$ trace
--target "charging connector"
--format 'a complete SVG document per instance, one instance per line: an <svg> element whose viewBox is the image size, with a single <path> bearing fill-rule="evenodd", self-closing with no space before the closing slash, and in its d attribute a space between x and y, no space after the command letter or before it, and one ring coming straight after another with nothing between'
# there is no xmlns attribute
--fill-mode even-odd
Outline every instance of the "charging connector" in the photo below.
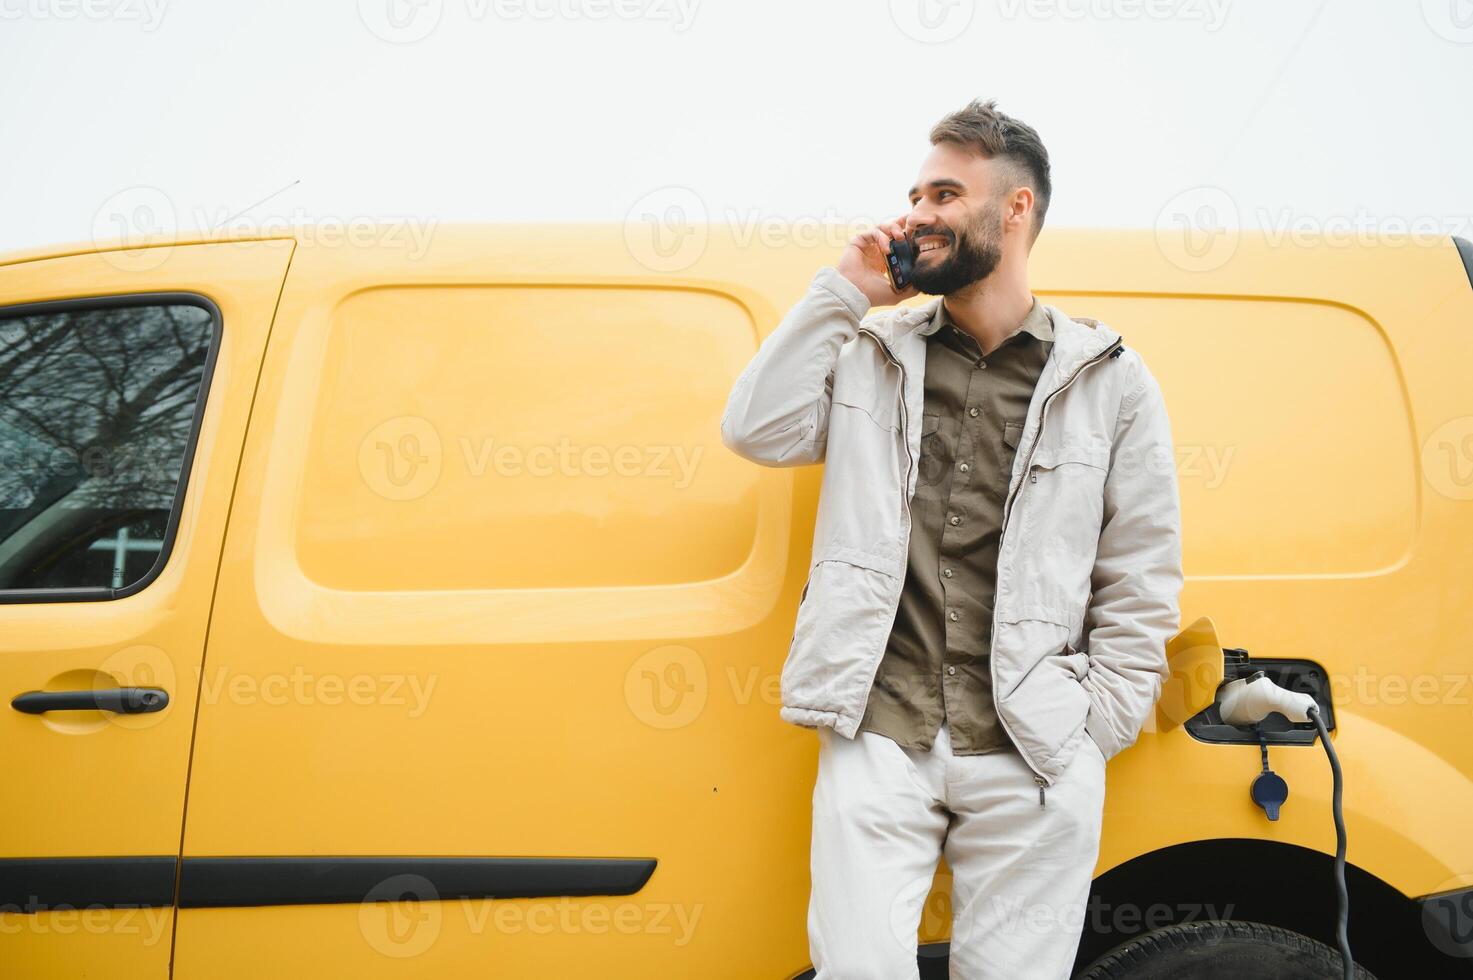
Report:
<svg viewBox="0 0 1473 980"><path fill-rule="evenodd" d="M1236 679L1223 685L1219 692L1218 707L1221 719L1226 724L1242 727L1254 727L1276 711L1292 722L1313 722L1329 759L1332 773L1332 808L1337 840L1334 873L1338 901L1337 942L1343 960L1345 980L1354 980L1354 963L1348 939L1348 892L1345 879L1347 841L1342 804L1343 774L1319 706L1312 695L1290 691L1276 684L1261 670L1249 676ZM1272 820L1277 814L1277 805L1265 808ZM1268 772L1265 746L1265 774Z"/></svg>
<svg viewBox="0 0 1473 980"><path fill-rule="evenodd" d="M1250 727L1262 721L1271 713L1277 711L1293 722L1307 723L1311 720L1307 712L1318 708L1315 699L1309 694L1290 691L1278 685L1261 670L1247 677L1234 680L1224 685L1219 694L1219 711L1223 723L1240 727Z"/></svg>

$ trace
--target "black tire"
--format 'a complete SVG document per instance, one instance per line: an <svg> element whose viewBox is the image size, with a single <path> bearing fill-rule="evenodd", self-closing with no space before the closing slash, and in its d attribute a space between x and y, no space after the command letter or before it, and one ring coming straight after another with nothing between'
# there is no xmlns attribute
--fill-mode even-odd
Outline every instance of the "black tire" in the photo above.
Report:
<svg viewBox="0 0 1473 980"><path fill-rule="evenodd" d="M1343 976L1343 962L1338 950L1303 935L1264 923L1229 920L1207 920L1173 925L1137 936L1107 953L1077 976L1077 980L1233 980L1333 980ZM1374 976L1357 963L1356 980L1375 980Z"/></svg>

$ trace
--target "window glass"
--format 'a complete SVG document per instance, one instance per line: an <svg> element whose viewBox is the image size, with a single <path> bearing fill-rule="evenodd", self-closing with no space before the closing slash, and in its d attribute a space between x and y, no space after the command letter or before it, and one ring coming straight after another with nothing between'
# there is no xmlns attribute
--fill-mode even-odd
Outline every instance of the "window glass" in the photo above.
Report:
<svg viewBox="0 0 1473 980"><path fill-rule="evenodd" d="M8 315L0 310L0 590L87 588L124 589L145 579L162 561L210 349L214 316L201 306L174 302L132 306L68 304Z"/></svg>

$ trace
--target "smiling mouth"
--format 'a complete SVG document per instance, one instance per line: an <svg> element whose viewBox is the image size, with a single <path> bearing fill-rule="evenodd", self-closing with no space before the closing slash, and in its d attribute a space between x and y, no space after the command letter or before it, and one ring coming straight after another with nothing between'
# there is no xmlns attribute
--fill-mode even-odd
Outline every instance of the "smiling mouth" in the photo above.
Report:
<svg viewBox="0 0 1473 980"><path fill-rule="evenodd" d="M942 236L926 236L917 240L917 253L918 255L936 251L946 248L950 243Z"/></svg>

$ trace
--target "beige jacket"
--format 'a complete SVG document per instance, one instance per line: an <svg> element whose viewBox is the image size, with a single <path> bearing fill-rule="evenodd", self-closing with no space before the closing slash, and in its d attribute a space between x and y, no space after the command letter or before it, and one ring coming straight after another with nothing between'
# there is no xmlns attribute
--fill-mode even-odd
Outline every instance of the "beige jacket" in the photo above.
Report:
<svg viewBox="0 0 1473 980"><path fill-rule="evenodd" d="M1181 570L1179 498L1170 427L1160 388L1140 356L1104 323L1070 317L1046 304L1056 339L1030 402L1004 508L998 563L991 665L995 703L1002 723L1042 786L1058 778L1087 732L1107 760L1132 744L1157 701L1167 673L1164 643L1178 628ZM904 579L919 454L926 337L934 328L939 297L916 308L894 307L872 314L863 293L831 267L823 267L734 383L721 423L722 442L745 459L777 467L825 462L810 567L780 681L782 719L803 727L829 726L845 738L855 737L895 616Z"/></svg>

